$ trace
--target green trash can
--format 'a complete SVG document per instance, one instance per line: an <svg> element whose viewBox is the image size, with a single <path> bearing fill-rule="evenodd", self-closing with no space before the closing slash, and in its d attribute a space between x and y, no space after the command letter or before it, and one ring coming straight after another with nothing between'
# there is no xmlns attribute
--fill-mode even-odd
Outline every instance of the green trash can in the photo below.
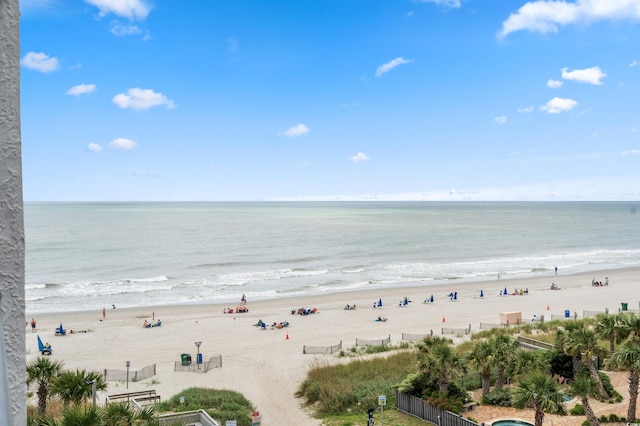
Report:
<svg viewBox="0 0 640 426"><path fill-rule="evenodd" d="M182 366L187 366L191 364L191 355L189 354L181 354L181 362Z"/></svg>
<svg viewBox="0 0 640 426"><path fill-rule="evenodd" d="M621 310L623 311L627 311L628 309L628 303L621 303Z"/></svg>

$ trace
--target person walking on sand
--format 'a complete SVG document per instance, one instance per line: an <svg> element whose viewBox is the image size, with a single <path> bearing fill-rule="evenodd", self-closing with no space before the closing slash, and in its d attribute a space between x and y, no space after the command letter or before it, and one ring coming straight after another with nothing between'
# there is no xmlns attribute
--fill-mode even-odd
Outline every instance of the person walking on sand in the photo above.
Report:
<svg viewBox="0 0 640 426"><path fill-rule="evenodd" d="M102 315L103 321L106 317L106 309L107 308L103 307L102 311Z"/></svg>
<svg viewBox="0 0 640 426"><path fill-rule="evenodd" d="M557 276L558 270L557 265L555 268L555 276Z"/></svg>
<svg viewBox="0 0 640 426"><path fill-rule="evenodd" d="M32 333L35 333L36 331L36 320L33 318L32 317L31 323Z"/></svg>

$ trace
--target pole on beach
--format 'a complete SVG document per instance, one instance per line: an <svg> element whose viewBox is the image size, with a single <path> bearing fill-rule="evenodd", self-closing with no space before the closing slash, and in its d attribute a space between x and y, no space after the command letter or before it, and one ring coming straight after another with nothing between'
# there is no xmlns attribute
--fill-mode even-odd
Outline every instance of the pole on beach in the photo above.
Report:
<svg viewBox="0 0 640 426"><path fill-rule="evenodd" d="M129 362L127 359L126 363L126 367L127 371L126 376L126 389L128 389L129 377L130 360Z"/></svg>
<svg viewBox="0 0 640 426"><path fill-rule="evenodd" d="M200 369L200 355L199 349L202 342L200 341L196 341L195 344L197 348L197 358L196 356L197 369Z"/></svg>

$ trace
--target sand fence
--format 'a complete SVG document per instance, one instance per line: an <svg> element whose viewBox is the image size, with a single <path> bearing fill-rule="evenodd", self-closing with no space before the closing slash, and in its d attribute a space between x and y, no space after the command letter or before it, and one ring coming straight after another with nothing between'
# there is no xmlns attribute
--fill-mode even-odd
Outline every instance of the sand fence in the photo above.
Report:
<svg viewBox="0 0 640 426"><path fill-rule="evenodd" d="M303 345L303 354L332 354L337 352L342 349L342 340L338 344L330 346L311 346Z"/></svg>
<svg viewBox="0 0 640 426"><path fill-rule="evenodd" d="M200 363L185 363L184 360L174 362L174 372L190 372L205 373L214 368L222 368L222 355L216 355Z"/></svg>
<svg viewBox="0 0 640 426"><path fill-rule="evenodd" d="M105 381L129 381L136 382L156 375L156 364L152 364L152 365L144 367L139 370L134 370L104 369L103 372L103 376Z"/></svg>

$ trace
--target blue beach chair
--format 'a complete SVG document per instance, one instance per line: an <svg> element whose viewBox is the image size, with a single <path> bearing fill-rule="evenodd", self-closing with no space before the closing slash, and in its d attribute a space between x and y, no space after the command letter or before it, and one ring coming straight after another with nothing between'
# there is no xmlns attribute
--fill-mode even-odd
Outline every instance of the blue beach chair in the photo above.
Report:
<svg viewBox="0 0 640 426"><path fill-rule="evenodd" d="M37 338L39 351L40 351L42 355L51 355L52 353L52 346L47 343L46 345L42 343L41 339L38 334Z"/></svg>

